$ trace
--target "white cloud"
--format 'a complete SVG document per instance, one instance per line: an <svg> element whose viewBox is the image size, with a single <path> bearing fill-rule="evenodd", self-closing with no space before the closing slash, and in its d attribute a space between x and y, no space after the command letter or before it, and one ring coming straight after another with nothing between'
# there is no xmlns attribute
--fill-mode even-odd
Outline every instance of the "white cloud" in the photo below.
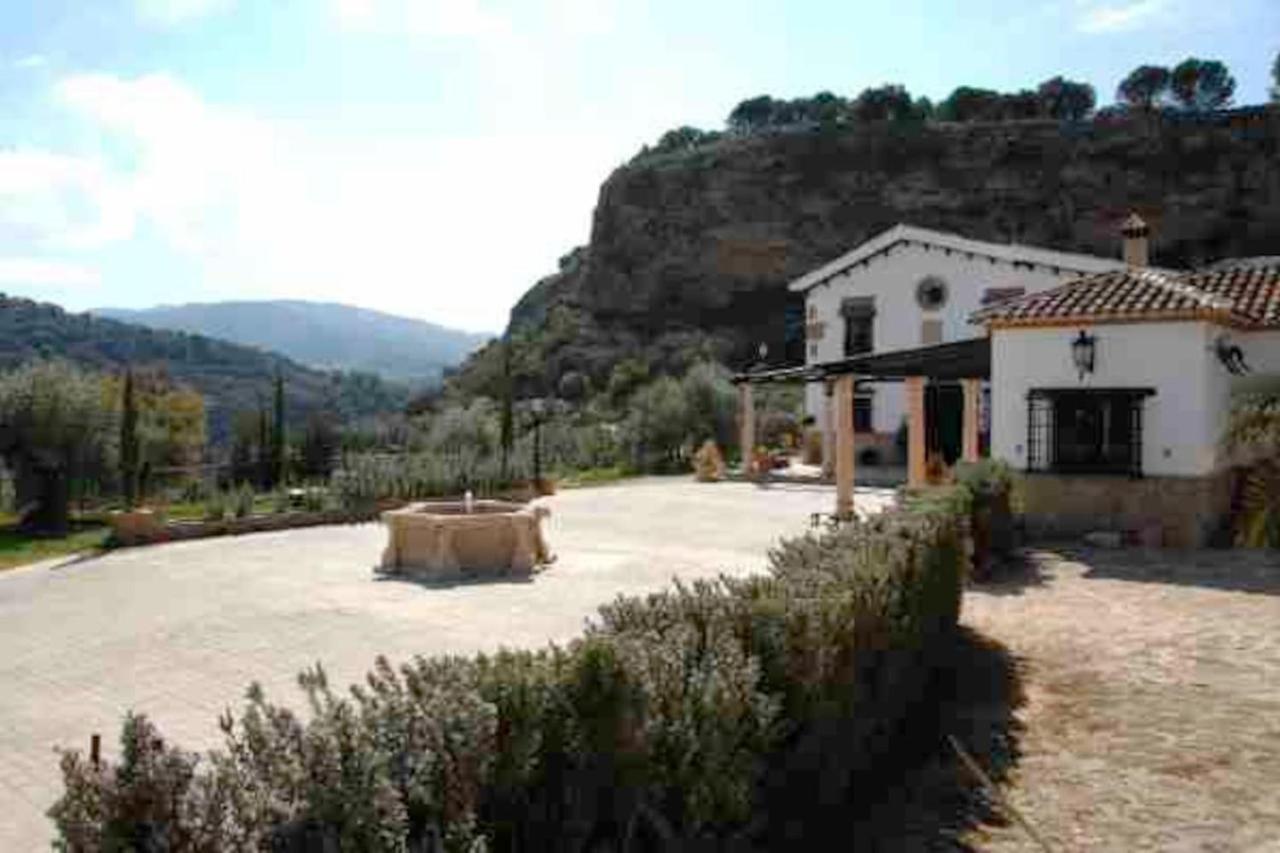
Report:
<svg viewBox="0 0 1280 853"><path fill-rule="evenodd" d="M38 53L34 53L20 57L13 62L14 67L20 69L32 69L42 67L48 64L49 60L47 55Z"/></svg>
<svg viewBox="0 0 1280 853"><path fill-rule="evenodd" d="M25 257L0 257L0 284L13 285L68 287L78 287L93 286L100 283L101 277L97 270L86 266L59 260Z"/></svg>
<svg viewBox="0 0 1280 853"><path fill-rule="evenodd" d="M148 24L167 27L174 26L230 10L234 6L235 0L135 0L135 7L138 18Z"/></svg>
<svg viewBox="0 0 1280 853"><path fill-rule="evenodd" d="M0 234L10 243L60 250L97 248L131 236L134 225L134 207L128 187L105 170L102 164L92 158L59 154L38 150L19 149L0 151Z"/></svg>
<svg viewBox="0 0 1280 853"><path fill-rule="evenodd" d="M1077 23L1077 30L1088 33L1107 33L1133 30L1148 23L1157 14L1162 11L1165 5L1164 0L1136 0L1132 2L1113 4L1101 4L1090 2L1083 4Z"/></svg>

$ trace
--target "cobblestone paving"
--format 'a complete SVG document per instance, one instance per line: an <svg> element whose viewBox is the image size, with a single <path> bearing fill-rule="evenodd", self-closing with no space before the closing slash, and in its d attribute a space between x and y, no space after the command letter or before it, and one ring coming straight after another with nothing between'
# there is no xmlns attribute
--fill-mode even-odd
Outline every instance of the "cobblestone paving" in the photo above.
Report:
<svg viewBox="0 0 1280 853"><path fill-rule="evenodd" d="M1273 554L1224 551L1172 552L1125 550L1058 549L1033 553L1026 577L968 592L963 621L1006 645L1019 659L1027 701L1018 714L1025 728L1008 796L1055 850L1122 851L1280 851L1280 565ZM982 850L1039 851L1018 826L974 834L973 843Z"/></svg>
<svg viewBox="0 0 1280 853"><path fill-rule="evenodd" d="M256 678L275 697L296 696L295 673L319 660L337 685L360 679L379 652L397 661L418 653L465 652L508 646L533 646L574 636L595 607L621 593L658 589L672 578L758 571L768 548L780 535L803 531L812 512L831 510L834 490L821 486L782 485L764 488L738 483L705 484L658 478L565 493L545 500L552 510L546 533L559 561L531 581L429 586L372 577L386 534L379 524L318 528L124 550L80 562L48 563L0 574L0 814L0 851L47 849L51 833L44 813L59 790L55 745L86 747L91 733L102 733L105 751L114 752L121 717L127 709L146 710L170 740L193 749L217 745L216 717ZM872 510L890 500L887 491L859 491L860 507Z"/></svg>

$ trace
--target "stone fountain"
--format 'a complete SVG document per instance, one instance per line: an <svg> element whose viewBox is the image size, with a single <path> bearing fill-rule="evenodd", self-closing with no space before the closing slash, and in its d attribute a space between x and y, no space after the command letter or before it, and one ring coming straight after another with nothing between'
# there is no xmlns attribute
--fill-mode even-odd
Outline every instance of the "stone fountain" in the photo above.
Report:
<svg viewBox="0 0 1280 853"><path fill-rule="evenodd" d="M436 501L416 503L381 514L388 530L388 543L383 553L380 571L384 574L409 576L429 580L455 579L469 576L528 575L552 559L541 532L541 520L549 514L548 508L497 500L472 500L470 493L461 501Z"/></svg>

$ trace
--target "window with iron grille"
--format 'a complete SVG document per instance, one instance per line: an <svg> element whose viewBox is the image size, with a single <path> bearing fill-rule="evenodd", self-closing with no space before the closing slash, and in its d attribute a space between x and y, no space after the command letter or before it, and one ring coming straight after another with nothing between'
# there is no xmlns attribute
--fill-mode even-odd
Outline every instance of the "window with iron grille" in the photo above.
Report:
<svg viewBox="0 0 1280 853"><path fill-rule="evenodd" d="M1028 395L1027 469L1031 471L1078 474L1123 474L1136 477L1142 476L1143 403L1146 397L1154 393L1152 389L1033 389Z"/></svg>

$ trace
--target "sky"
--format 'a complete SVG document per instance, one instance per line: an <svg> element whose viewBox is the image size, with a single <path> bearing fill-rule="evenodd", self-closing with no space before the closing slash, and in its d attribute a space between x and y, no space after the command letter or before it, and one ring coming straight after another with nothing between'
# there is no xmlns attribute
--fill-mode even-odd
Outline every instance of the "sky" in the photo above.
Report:
<svg viewBox="0 0 1280 853"><path fill-rule="evenodd" d="M297 298L343 302L477 331L500 330L514 301L573 247L587 242L600 183L644 145L679 124L719 129L735 103L757 94L792 97L828 90L851 97L865 87L894 81L937 101L961 84L1005 90L1031 86L1058 74L1091 82L1108 104L1119 79L1140 63L1174 64L1189 55L1222 59L1238 79L1237 103L1265 101L1272 61L1280 49L1280 2L1265 0L900 0L890 3L855 0L309 0L0 0L0 292L57 302L72 310L238 299Z"/></svg>

